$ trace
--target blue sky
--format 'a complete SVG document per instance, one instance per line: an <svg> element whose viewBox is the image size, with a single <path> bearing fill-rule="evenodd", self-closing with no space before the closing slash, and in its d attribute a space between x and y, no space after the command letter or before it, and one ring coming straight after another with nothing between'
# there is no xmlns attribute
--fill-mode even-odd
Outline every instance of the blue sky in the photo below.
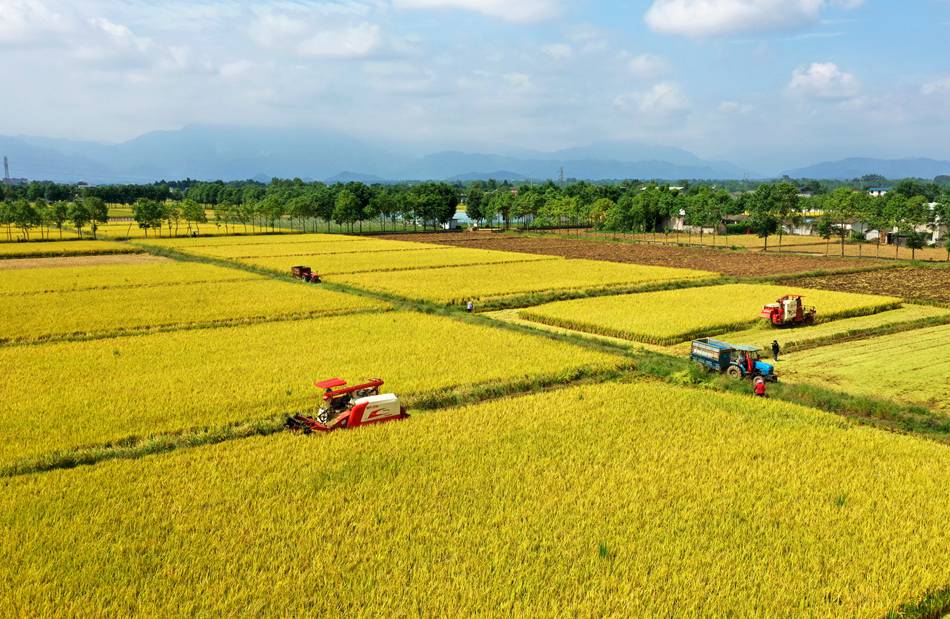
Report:
<svg viewBox="0 0 950 619"><path fill-rule="evenodd" d="M504 151L549 150L604 140L626 139L686 148L704 157L727 159L761 172L847 156L950 158L950 0L615 0L340 0L333 2L192 2L0 0L0 52L5 74L0 133L120 141L149 131L199 123L257 126L311 126L331 128L424 151L439 148Z"/></svg>

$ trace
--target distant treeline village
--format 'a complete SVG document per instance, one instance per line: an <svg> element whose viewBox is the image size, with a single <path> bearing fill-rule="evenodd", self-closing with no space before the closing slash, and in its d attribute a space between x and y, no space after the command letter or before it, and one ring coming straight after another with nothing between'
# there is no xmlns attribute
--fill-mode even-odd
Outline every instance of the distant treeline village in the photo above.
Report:
<svg viewBox="0 0 950 619"><path fill-rule="evenodd" d="M773 182L740 181L663 183L634 181L595 183L583 181L514 184L489 180L461 183L429 182L369 185L361 182L332 184L276 179L267 184L252 181L208 182L189 180L137 185L92 185L37 182L4 185L0 194L0 222L7 240L63 238L64 232L95 237L101 225L125 223L156 235L200 235L202 226L214 226L236 233L275 229L375 231L476 226L533 228L580 227L615 232L714 234L755 233L767 247L772 236L809 235L839 241L860 240L915 248L945 246L950 251L946 222L950 221L950 183L943 176L930 183L912 178L890 183L881 177L870 176L850 182L781 180Z"/></svg>

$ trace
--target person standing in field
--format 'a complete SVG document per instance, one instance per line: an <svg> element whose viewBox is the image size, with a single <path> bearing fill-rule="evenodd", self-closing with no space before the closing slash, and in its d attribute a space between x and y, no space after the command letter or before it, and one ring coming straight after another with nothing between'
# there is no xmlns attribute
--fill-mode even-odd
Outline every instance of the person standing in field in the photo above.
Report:
<svg viewBox="0 0 950 619"><path fill-rule="evenodd" d="M764 379L760 376L755 378L753 388L755 397L760 397L764 398L768 396L766 396L766 383Z"/></svg>
<svg viewBox="0 0 950 619"><path fill-rule="evenodd" d="M472 313L474 308L474 306L473 301L469 300L466 306L466 310L468 313Z"/></svg>
<svg viewBox="0 0 950 619"><path fill-rule="evenodd" d="M776 362L779 360L780 346L776 339L772 341L771 348L773 354L773 358Z"/></svg>

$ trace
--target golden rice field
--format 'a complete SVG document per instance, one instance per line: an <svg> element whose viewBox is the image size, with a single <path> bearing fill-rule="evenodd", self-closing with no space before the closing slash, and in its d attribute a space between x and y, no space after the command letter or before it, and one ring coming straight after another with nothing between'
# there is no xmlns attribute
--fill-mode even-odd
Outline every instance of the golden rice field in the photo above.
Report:
<svg viewBox="0 0 950 619"><path fill-rule="evenodd" d="M333 275L349 273L372 272L435 268L468 265L484 265L519 262L556 261L561 262L561 258L541 255L467 248L447 248L438 246L420 250L375 251L286 257L242 258L240 262L284 273L288 272L291 266L298 263L310 266L322 275Z"/></svg>
<svg viewBox="0 0 950 619"><path fill-rule="evenodd" d="M64 292L102 288L119 288L205 282L226 282L262 278L252 273L195 262L160 261L141 264L94 265L88 266L21 269L17 270L0 270L0 294L18 294L48 292Z"/></svg>
<svg viewBox="0 0 950 619"><path fill-rule="evenodd" d="M0 242L0 259L7 258L37 257L48 256L62 256L92 254L129 253L141 251L141 249L127 245L110 241L100 240L71 240L69 241L41 241L16 243L18 242Z"/></svg>
<svg viewBox="0 0 950 619"><path fill-rule="evenodd" d="M469 300L481 302L503 298L516 299L534 294L570 291L581 293L630 289L647 286L715 278L716 274L703 271L602 262L589 260L561 259L563 260L452 267L429 270L409 270L387 273L385 277L370 273L347 274L329 277L329 281L338 282L362 289L378 291L402 297L444 304L461 304Z"/></svg>
<svg viewBox="0 0 950 619"><path fill-rule="evenodd" d="M937 409L950 415L950 325L945 325L819 348L789 355L781 364L785 376L792 380L815 383L852 393L913 403Z"/></svg>
<svg viewBox="0 0 950 619"><path fill-rule="evenodd" d="M731 284L726 285L561 301L519 311L519 317L544 324L653 344L668 345L699 337L720 333L757 323L763 306L787 294L804 294L806 304L817 307L819 320L826 321L838 318L864 315L898 307L901 300L891 297L791 288L784 286L749 284Z"/></svg>
<svg viewBox="0 0 950 619"><path fill-rule="evenodd" d="M302 284L261 279L132 288L112 288L29 295L11 295L0 298L0 341L33 341L53 338L94 336L133 330L153 330L228 322L243 321L251 322L278 318L307 317L386 308L384 303L366 298L312 287Z"/></svg>
<svg viewBox="0 0 950 619"><path fill-rule="evenodd" d="M533 336L464 323L448 318L408 312L386 312L143 335L87 341L0 346L0 437L0 467L45 454L126 439L265 418L315 405L318 396L312 381L335 376L356 380L380 376L411 402L413 397L442 390L460 390L486 383L508 383L538 376L571 376L582 367L613 368L624 360L617 357ZM51 432L48 423L37 423L38 418L68 424L68 430ZM286 284L292 288L320 296L311 287ZM232 285L248 287L255 281Z"/></svg>
<svg viewBox="0 0 950 619"><path fill-rule="evenodd" d="M239 235L214 237L182 238L165 238L155 239L151 238L147 241L136 241L140 244L184 249L193 248L199 248L218 247L234 245L249 246L278 246L286 243L291 245L324 242L364 242L372 240L372 237L317 233L289 233L258 235Z"/></svg>
<svg viewBox="0 0 950 619"><path fill-rule="evenodd" d="M717 334L717 338L730 342L758 345L767 349L775 338L783 347L807 345L811 343L826 342L831 339L852 337L882 329L910 329L914 326L929 321L946 320L950 321L950 309L932 306L906 304L899 308L869 315L838 320L787 330L778 330L765 326L722 334ZM687 351L690 343L684 343L682 350Z"/></svg>
<svg viewBox="0 0 950 619"><path fill-rule="evenodd" d="M288 242L268 244L238 245L215 245L190 247L182 246L177 248L191 254L228 259L250 259L271 257L302 258L313 255L358 254L366 254L380 252L390 252L411 250L417 252L423 250L444 250L444 246L432 244L390 240L379 240L373 239L360 241L346 240L324 240L305 243L300 242L292 243Z"/></svg>
<svg viewBox="0 0 950 619"><path fill-rule="evenodd" d="M186 222L182 220L176 229L173 225L170 231L166 223L161 230L155 229L149 229L147 235L144 229L140 228L136 222L110 222L106 224L99 224L97 231L98 236L116 239L162 239L189 238L189 230ZM243 226L217 226L212 222L198 225L197 230L201 237L230 235L243 232ZM247 226L248 233L266 233L271 234L294 233L293 229L275 228L273 231L269 228ZM89 230L85 229L84 233L89 235Z"/></svg>
<svg viewBox="0 0 950 619"><path fill-rule="evenodd" d="M950 501L950 451L938 444L855 426L816 411L786 404L652 384L584 386L409 418L406 422L319 437L277 436L256 438L158 456L4 480L0 503L0 582L6 582L0 613L12 615L221 616L552 616L613 617L727 616L881 617L950 583Z"/></svg>

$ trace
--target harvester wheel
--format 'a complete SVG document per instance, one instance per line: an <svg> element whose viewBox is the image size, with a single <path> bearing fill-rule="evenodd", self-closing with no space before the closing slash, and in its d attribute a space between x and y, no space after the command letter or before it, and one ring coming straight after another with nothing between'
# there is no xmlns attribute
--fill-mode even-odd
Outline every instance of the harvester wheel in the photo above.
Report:
<svg viewBox="0 0 950 619"><path fill-rule="evenodd" d="M725 373L732 378L738 380L742 378L742 372L740 368L736 366L730 366Z"/></svg>

